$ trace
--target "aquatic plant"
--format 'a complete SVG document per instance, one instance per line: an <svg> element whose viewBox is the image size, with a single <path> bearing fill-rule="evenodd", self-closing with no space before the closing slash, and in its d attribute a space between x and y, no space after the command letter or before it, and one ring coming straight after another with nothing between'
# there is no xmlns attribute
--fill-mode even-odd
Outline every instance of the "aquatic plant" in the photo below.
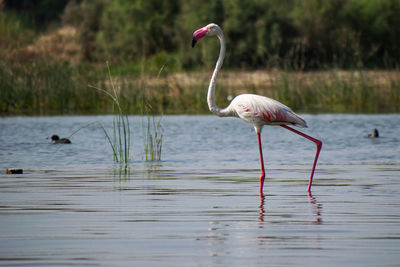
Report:
<svg viewBox="0 0 400 267"><path fill-rule="evenodd" d="M113 136L112 141L104 127L102 127L108 139L113 151L114 160L117 162L121 162L128 163L129 159L130 151L130 129L128 117L123 111L120 103L119 92L120 90L115 85L113 80L108 62L107 61L108 76L112 90L109 90L97 87L98 86L88 85L88 86L102 92L108 96L112 99L113 103L112 107L114 116L113 119Z"/></svg>
<svg viewBox="0 0 400 267"><path fill-rule="evenodd" d="M157 121L154 115L147 115L147 126L142 119L142 125L144 145L144 157L146 161L161 161L162 143L163 137L161 123L161 116ZM153 109L152 105L148 102L144 102L145 104L143 107L142 113L148 114L153 112L152 109ZM158 72L157 76L155 80L159 83L160 76L164 69L166 65L162 65ZM146 88L146 79L143 84L143 87Z"/></svg>
<svg viewBox="0 0 400 267"><path fill-rule="evenodd" d="M154 116L147 116L147 124L142 126L143 130L144 146L144 157L146 161L157 161L161 160L162 146L163 136L162 132L161 119L160 117L157 121Z"/></svg>

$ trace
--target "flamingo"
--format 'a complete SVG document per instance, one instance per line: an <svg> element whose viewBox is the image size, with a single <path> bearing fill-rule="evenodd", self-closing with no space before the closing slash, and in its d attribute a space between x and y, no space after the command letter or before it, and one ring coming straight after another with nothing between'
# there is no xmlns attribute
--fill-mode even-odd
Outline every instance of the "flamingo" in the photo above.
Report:
<svg viewBox="0 0 400 267"><path fill-rule="evenodd" d="M237 117L254 126L257 136L260 159L261 170L259 195L263 197L263 189L265 177L265 170L262 150L261 135L262 129L264 125L278 125L299 135L315 143L317 148L307 190L311 195L311 187L318 158L322 145L321 141L291 127L287 125L291 125L306 129L308 123L300 116L293 112L290 108L276 100L263 96L252 94L242 94L235 97L227 107L222 109L216 105L215 98L215 89L217 77L222 65L225 53L225 39L222 29L216 24L212 23L193 32L192 46L193 48L199 39L205 36L217 36L220 42L220 53L208 87L207 101L210 111L220 117Z"/></svg>

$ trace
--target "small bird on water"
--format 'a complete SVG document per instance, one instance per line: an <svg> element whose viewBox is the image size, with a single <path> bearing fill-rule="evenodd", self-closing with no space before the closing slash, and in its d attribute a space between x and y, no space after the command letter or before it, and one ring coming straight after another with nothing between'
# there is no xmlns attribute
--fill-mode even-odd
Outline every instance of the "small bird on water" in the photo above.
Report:
<svg viewBox="0 0 400 267"><path fill-rule="evenodd" d="M379 136L379 134L378 129L375 128L373 132L373 133L368 134L368 137L371 138L378 138Z"/></svg>
<svg viewBox="0 0 400 267"><path fill-rule="evenodd" d="M66 138L63 138L59 139L61 138L57 135L52 135L51 138L51 143L56 144L71 144L71 141L70 140Z"/></svg>

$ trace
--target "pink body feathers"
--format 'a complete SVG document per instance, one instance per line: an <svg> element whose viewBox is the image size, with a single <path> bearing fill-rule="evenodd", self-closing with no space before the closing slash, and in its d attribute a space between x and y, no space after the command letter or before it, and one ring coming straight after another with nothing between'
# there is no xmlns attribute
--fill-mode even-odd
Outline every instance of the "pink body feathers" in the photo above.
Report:
<svg viewBox="0 0 400 267"><path fill-rule="evenodd" d="M234 110L238 117L249 123L253 124L256 127L261 127L264 125L279 125L286 124L298 126L302 128L306 128L307 124L303 118L295 113L288 107L281 103L273 99L266 97L258 95L252 94L242 94L234 98L228 108Z"/></svg>

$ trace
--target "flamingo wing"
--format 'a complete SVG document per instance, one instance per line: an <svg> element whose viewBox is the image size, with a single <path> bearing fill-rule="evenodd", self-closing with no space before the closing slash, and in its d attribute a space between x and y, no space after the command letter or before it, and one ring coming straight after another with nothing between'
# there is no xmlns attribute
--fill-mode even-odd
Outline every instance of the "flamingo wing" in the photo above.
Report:
<svg viewBox="0 0 400 267"><path fill-rule="evenodd" d="M286 125L288 124L298 126L302 128L306 128L307 124L303 118L295 113L288 107L276 100L266 97L258 95L250 94L242 94L234 98L228 108L235 111L236 115L240 118L247 122L254 124L255 126L272 125Z"/></svg>

